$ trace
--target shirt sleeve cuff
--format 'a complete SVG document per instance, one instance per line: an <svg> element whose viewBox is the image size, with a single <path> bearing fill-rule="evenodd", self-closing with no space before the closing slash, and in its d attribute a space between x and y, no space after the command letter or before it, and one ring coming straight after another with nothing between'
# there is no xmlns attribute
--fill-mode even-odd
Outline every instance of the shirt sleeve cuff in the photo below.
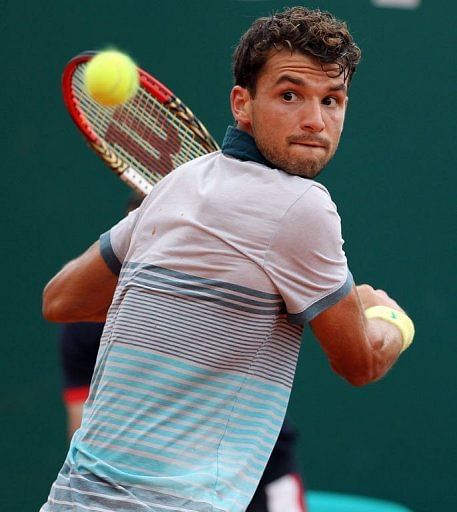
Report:
<svg viewBox="0 0 457 512"><path fill-rule="evenodd" d="M112 247L110 237L110 231L107 231L100 236L100 252L102 257L109 268L115 275L119 275L121 270L122 264L117 257Z"/></svg>
<svg viewBox="0 0 457 512"><path fill-rule="evenodd" d="M346 281L342 285L342 286L330 294L322 298L302 312L295 314L288 314L288 320L290 323L302 325L309 322L322 312L339 302L342 299L351 291L354 282L351 272L348 270Z"/></svg>

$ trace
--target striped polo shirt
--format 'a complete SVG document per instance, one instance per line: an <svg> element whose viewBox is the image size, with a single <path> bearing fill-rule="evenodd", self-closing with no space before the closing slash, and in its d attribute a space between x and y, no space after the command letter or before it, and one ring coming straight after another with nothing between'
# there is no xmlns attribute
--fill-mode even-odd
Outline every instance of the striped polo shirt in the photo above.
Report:
<svg viewBox="0 0 457 512"><path fill-rule="evenodd" d="M104 331L82 425L74 438L66 461L42 511L244 512L256 488L280 430L290 394L304 324L346 295L353 285L343 250L339 215L325 187L315 182L275 169L259 152L251 136L235 128L229 128L221 151L198 158L177 168L160 182L138 208L101 237L101 254L119 279Z"/></svg>

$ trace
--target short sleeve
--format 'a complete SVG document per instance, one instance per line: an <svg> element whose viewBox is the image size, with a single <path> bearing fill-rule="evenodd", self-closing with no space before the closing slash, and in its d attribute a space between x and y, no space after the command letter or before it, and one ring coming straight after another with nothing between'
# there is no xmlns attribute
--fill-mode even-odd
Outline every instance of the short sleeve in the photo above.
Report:
<svg viewBox="0 0 457 512"><path fill-rule="evenodd" d="M100 236L100 251L103 258L110 269L115 275L119 275L123 263L130 245L132 233L136 224L141 206L134 210L108 231L104 233Z"/></svg>
<svg viewBox="0 0 457 512"><path fill-rule="evenodd" d="M272 240L265 259L265 269L278 289L285 303L289 319L292 323L303 324L310 321L327 308L335 304L350 292L353 284L353 279L348 269L346 257L343 248L343 241L341 231L341 222L336 207L326 189L318 184L313 184L287 211L283 217L279 228Z"/></svg>

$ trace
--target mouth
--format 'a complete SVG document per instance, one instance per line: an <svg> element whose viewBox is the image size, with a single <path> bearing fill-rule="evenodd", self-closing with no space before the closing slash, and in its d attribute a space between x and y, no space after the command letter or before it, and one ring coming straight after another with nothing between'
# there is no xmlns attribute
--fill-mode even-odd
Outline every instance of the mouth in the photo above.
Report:
<svg viewBox="0 0 457 512"><path fill-rule="evenodd" d="M291 138L288 142L292 145L298 145L313 148L320 148L325 149L329 146L328 145L327 141L312 137L314 138L305 138L307 139L299 138Z"/></svg>
<svg viewBox="0 0 457 512"><path fill-rule="evenodd" d="M327 146L322 144L310 142L302 142L294 141L290 143L293 145L297 145L314 148L319 148L326 149Z"/></svg>

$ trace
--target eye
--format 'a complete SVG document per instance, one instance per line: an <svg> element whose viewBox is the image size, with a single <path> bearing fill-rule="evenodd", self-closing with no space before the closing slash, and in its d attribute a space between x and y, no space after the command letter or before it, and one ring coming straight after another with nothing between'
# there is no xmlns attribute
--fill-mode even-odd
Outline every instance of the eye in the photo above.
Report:
<svg viewBox="0 0 457 512"><path fill-rule="evenodd" d="M323 99L322 103L327 106L334 107L338 105L339 104L338 99L338 98L329 96Z"/></svg>
<svg viewBox="0 0 457 512"><path fill-rule="evenodd" d="M282 94L283 99L287 102L291 102L296 100L297 99L297 95L294 92L288 91L283 93Z"/></svg>

